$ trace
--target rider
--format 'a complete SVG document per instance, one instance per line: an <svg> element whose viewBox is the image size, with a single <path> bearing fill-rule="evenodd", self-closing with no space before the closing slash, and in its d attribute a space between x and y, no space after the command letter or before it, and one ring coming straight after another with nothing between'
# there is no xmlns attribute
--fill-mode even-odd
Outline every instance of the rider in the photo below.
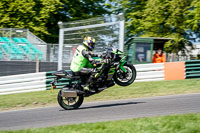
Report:
<svg viewBox="0 0 200 133"><path fill-rule="evenodd" d="M100 65L104 62L105 64L107 61L108 60L98 61L97 61L91 57L102 57L102 55L99 55L95 54L92 52L95 46L95 39L92 37L84 37L83 41L83 45L79 45L76 50L75 54L74 54L72 62L70 68L75 74L76 75L90 75L90 77L87 82L86 85L85 89L88 89L89 85L88 85L93 77L91 76L92 72L94 72L94 69L92 69L93 67L102 66ZM91 87L90 89L89 87L90 91L94 92L94 91Z"/></svg>

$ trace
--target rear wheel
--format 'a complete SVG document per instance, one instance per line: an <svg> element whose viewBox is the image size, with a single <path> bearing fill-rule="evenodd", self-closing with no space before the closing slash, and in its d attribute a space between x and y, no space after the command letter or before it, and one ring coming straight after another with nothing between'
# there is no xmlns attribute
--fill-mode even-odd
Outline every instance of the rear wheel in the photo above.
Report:
<svg viewBox="0 0 200 133"><path fill-rule="evenodd" d="M121 86L127 86L133 83L136 77L136 71L135 67L131 64L128 64L128 63L123 66L126 71L125 73L123 70L119 69L119 71L118 69L114 76L114 79L116 83L117 84Z"/></svg>
<svg viewBox="0 0 200 133"><path fill-rule="evenodd" d="M59 104L63 109L67 110L76 109L80 107L83 102L84 98L84 96L82 95L75 97L77 98L67 97L62 97L62 94L61 89L58 93L57 100Z"/></svg>

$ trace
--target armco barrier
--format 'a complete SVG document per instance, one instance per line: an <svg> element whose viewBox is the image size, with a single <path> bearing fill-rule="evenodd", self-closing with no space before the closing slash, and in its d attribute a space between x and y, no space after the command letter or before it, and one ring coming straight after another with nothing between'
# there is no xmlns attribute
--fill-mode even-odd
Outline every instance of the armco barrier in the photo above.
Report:
<svg viewBox="0 0 200 133"><path fill-rule="evenodd" d="M152 63L150 64L144 64L134 65L136 69L137 73L136 81L135 82L151 81L165 80L164 79L164 63L158 63L154 64Z"/></svg>
<svg viewBox="0 0 200 133"><path fill-rule="evenodd" d="M196 78L200 78L200 60L189 60L191 61L186 61L185 64L185 78L187 79Z"/></svg>
<svg viewBox="0 0 200 133"><path fill-rule="evenodd" d="M19 93L35 91L46 90L46 72L42 72L38 73L22 74L18 75L6 76L0 77L0 95L10 94L15 93Z"/></svg>
<svg viewBox="0 0 200 133"><path fill-rule="evenodd" d="M137 73L136 81L135 82L149 81L168 80L184 79L184 74L186 78L186 79L193 78L200 78L200 60L193 60L191 61L186 61L184 67L184 62L164 63L148 64L144 64L134 65L136 69ZM52 76L52 72L41 72L39 73L22 74L20 75L6 76L0 77L0 95L10 94L15 93L19 93L35 91L46 90L50 89L50 84L51 82L55 76ZM58 83L56 84L57 88L60 88L65 85L69 83L69 79L60 79ZM174 75L180 74L180 76L171 78ZM167 72L171 73L168 77L166 73ZM174 66L178 66L180 65L182 70L178 70L181 68Z"/></svg>
<svg viewBox="0 0 200 133"><path fill-rule="evenodd" d="M35 91L46 90L50 89L50 84L53 79L56 76L52 76L52 73L54 72L41 72L37 73L34 73L17 75L7 76L0 77L0 95L10 94L15 93L19 93ZM147 64L135 65L137 72L136 82L145 81L151 81L160 80L164 80L164 73L163 71L164 67L163 63L159 63L161 64ZM56 85L58 89L69 83L69 79L65 78L66 79L60 79Z"/></svg>

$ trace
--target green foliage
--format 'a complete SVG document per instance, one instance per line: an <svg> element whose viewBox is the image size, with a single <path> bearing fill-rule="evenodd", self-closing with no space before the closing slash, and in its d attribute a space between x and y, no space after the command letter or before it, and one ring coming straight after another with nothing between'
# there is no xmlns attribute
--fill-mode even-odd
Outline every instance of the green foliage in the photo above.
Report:
<svg viewBox="0 0 200 133"><path fill-rule="evenodd" d="M28 28L36 34L43 38L44 38L44 36L49 34L48 30L48 27L46 27L46 22L47 24L52 14L57 14L59 7L63 4L58 0L11 0L1 0L0 3L0 27L3 28Z"/></svg>
<svg viewBox="0 0 200 133"><path fill-rule="evenodd" d="M102 0L36 0L0 0L0 28L29 28L32 32L40 37L46 41L50 43L58 43L58 31L59 31L57 23L59 21L67 22L69 21L85 19L93 17L101 16L104 14L109 14L113 10L116 14L120 12L125 13L126 21L127 37L133 36L154 37L170 37L177 40L184 38L193 32L200 37L200 13L200 0L110 0L110 2ZM167 44L167 48L175 44L175 43ZM172 47L167 50L172 53Z"/></svg>
<svg viewBox="0 0 200 133"><path fill-rule="evenodd" d="M146 1L148 0L112 0L113 4L114 2L113 7L113 11L117 13L123 12L125 14L126 22L126 28L127 32L126 34L128 37L134 35L139 35L143 34L143 26L141 24L142 17L145 9Z"/></svg>
<svg viewBox="0 0 200 133"><path fill-rule="evenodd" d="M199 32L200 28L200 4L199 0L140 0L126 0L122 1L116 0L112 0L120 5L114 6L115 12L124 11L127 23L127 36L131 36L154 37L168 37L173 39L173 42L168 42L166 47L167 51L171 53L181 51L183 51L189 43L183 39L193 32L196 32L200 36Z"/></svg>
<svg viewBox="0 0 200 133"><path fill-rule="evenodd" d="M37 35L43 39L47 42L52 43L57 43L58 41L58 33L59 29L57 24L59 20L60 21L67 22L67 21L84 19L87 18L94 17L109 13L109 12L106 7L110 7L110 4L105 4L104 0L1 0L0 3L0 28L29 28L33 33Z"/></svg>
<svg viewBox="0 0 200 133"><path fill-rule="evenodd" d="M107 9L111 6L107 2L106 4L104 0L60 0L63 4L62 8L58 11L58 14L54 14L52 15L50 20L47 24L48 30L51 35L46 37L47 42L50 42L47 40L51 40L51 42L58 42L58 31L59 31L57 23L58 23L58 21L66 22L71 21L85 19L93 17L101 16L105 14L109 14L111 12Z"/></svg>
<svg viewBox="0 0 200 133"><path fill-rule="evenodd" d="M200 29L200 1L198 0L193 0L192 4L190 5L189 10L185 13L187 13L187 15L185 23L187 25L187 29L188 28L192 29L192 31L199 31Z"/></svg>
<svg viewBox="0 0 200 133"><path fill-rule="evenodd" d="M152 36L167 37L171 37L174 33L178 35L178 36L182 36L185 34L184 15L185 10L187 9L190 4L190 0L148 0L147 5L146 3L146 8L144 11L143 19L141 22L144 27L145 33L147 35Z"/></svg>
<svg viewBox="0 0 200 133"><path fill-rule="evenodd" d="M58 126L45 128L36 128L14 131L2 131L2 133L50 133L48 132L57 133L108 133L199 133L200 131L200 114L196 113L198 114L182 114L176 115L160 116L148 118L138 118L126 120L111 121L105 122L89 123L69 125Z"/></svg>
<svg viewBox="0 0 200 133"><path fill-rule="evenodd" d="M176 53L178 56L178 52L182 51L181 52L182 55L186 55L187 52L188 54L191 50L192 48L193 50L193 46L191 42L183 38L178 37L174 37L174 39L169 40L171 41L166 42L164 47L166 52L169 53Z"/></svg>

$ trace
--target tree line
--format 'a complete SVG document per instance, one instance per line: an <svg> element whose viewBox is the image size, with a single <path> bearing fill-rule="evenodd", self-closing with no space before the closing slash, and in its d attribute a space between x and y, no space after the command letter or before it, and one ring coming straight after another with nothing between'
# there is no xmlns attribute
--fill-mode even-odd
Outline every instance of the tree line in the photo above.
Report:
<svg viewBox="0 0 200 133"><path fill-rule="evenodd" d="M126 22L126 37L128 38L132 36L153 37L169 37L173 39L165 45L166 52L177 52L177 50L180 50L185 47L185 44L191 44L186 40L190 35L195 34L195 36L200 37L199 31L200 31L200 0L105 0L107 1L101 0L0 0L0 28L27 28L35 34L47 42L52 43L58 43L58 27L57 22L60 21L66 22L76 20L85 19L93 17L102 16L106 14L117 14L121 12L125 14Z"/></svg>
<svg viewBox="0 0 200 133"><path fill-rule="evenodd" d="M200 37L200 0L122 0L113 0L115 6L114 7L115 12L124 12L126 17L126 27L127 31L126 36L128 37L132 36L153 37L168 37L173 39L165 44L165 51L171 53L176 53L181 50L183 51L187 45L192 46L191 42L190 42L185 39L194 34L196 37Z"/></svg>
<svg viewBox="0 0 200 133"><path fill-rule="evenodd" d="M109 14L108 8L111 8L105 4L104 0L1 0L0 3L0 28L27 28L35 34L45 41L49 43L58 43L58 36L59 28L57 24L59 20L60 21L66 22L76 20L85 19L93 17L101 16L105 14Z"/></svg>

